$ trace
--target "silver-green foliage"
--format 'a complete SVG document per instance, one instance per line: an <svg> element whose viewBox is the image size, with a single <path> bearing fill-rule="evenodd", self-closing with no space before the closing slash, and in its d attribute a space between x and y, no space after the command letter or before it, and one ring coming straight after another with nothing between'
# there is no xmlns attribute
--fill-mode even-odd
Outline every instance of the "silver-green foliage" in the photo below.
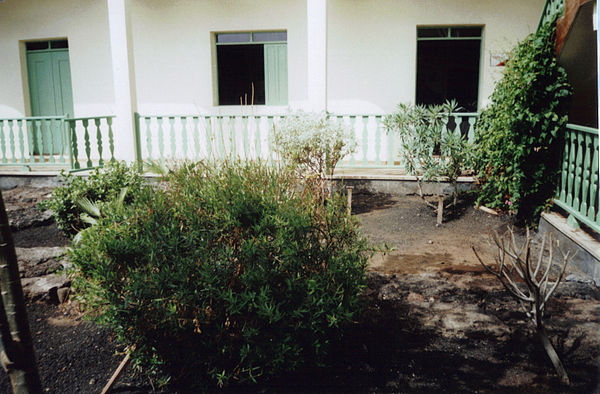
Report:
<svg viewBox="0 0 600 394"><path fill-rule="evenodd" d="M325 112L316 113L312 112L305 112L300 110L292 113L282 119L280 123L274 127L271 139L274 149L286 163L298 166L306 175L312 174L324 178L332 173L337 163L344 157L354 151L356 144L352 131Z"/></svg>
<svg viewBox="0 0 600 394"><path fill-rule="evenodd" d="M449 131L446 126L452 113L456 111L457 104L453 101L440 105L429 106L406 104L399 104L396 111L384 119L384 126L388 132L395 132L400 138L400 155L403 165L409 174L422 177L424 181L433 181L447 180L453 184L456 198L457 190L457 178L465 171L471 168L472 154L473 150L472 145L461 133L458 124L453 131Z"/></svg>

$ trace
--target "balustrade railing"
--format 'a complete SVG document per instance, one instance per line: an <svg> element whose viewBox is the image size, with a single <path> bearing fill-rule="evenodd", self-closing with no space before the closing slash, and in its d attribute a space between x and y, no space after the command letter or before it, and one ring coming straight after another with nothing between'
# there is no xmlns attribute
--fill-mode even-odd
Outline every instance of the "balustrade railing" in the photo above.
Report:
<svg viewBox="0 0 600 394"><path fill-rule="evenodd" d="M270 133L284 115L233 115L229 116L217 115L136 115L136 125L138 145L138 156L144 160L174 161L184 159L196 160L221 158L260 159L272 161L276 158L270 145ZM357 145L355 152L347 157L337 166L341 168L364 167L399 167L399 144L395 135L386 132L382 125L383 115L366 115L349 114L345 115L330 115L353 132ZM457 113L452 115L447 126L448 130L453 131L458 127L464 136L473 142L476 113Z"/></svg>
<svg viewBox="0 0 600 394"><path fill-rule="evenodd" d="M114 136L112 127L114 116L98 116L94 117L69 118L65 120L68 124L71 152L71 169L76 170L83 170L101 166L110 161L114 161Z"/></svg>
<svg viewBox="0 0 600 394"><path fill-rule="evenodd" d="M25 168L33 166L69 166L69 149L70 143L66 125L66 116L48 116L46 117L0 118L0 166L21 166Z"/></svg>
<svg viewBox="0 0 600 394"><path fill-rule="evenodd" d="M544 24L549 21L553 19L556 14L562 15L564 12L565 0L547 0L545 4L539 24L538 29Z"/></svg>
<svg viewBox="0 0 600 394"><path fill-rule="evenodd" d="M569 124L567 126L560 184L554 202L569 214L568 223L575 227L579 227L579 221L600 234L600 202L599 179L599 137L597 129Z"/></svg>

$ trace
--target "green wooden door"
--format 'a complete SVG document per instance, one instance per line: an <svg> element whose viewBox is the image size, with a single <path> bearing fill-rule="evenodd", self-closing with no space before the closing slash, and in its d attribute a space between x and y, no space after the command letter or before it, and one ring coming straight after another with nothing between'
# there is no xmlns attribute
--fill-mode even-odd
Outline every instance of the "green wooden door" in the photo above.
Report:
<svg viewBox="0 0 600 394"><path fill-rule="evenodd" d="M68 50L50 50L46 51L27 51L27 64L32 116L61 116L66 114L73 115L73 104ZM65 141L63 124L57 122L52 124L43 123L29 131L32 135L30 141L34 141L31 154L58 154L63 153L65 148L63 141ZM39 139L38 133L42 134L42 147L36 146Z"/></svg>
<svg viewBox="0 0 600 394"><path fill-rule="evenodd" d="M286 105L288 101L287 78L288 80L287 67L287 44L264 44L265 96L266 105Z"/></svg>

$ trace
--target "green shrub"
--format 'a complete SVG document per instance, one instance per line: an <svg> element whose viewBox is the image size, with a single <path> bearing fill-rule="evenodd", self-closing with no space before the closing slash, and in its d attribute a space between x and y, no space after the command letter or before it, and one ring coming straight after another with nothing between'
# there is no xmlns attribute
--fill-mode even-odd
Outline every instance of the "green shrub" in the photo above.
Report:
<svg viewBox="0 0 600 394"><path fill-rule="evenodd" d="M531 224L535 223L544 207L555 192L564 127L567 121L567 111L570 92L565 71L558 66L555 58L554 23L547 23L535 33L529 36L514 49L510 55L502 78L491 97L491 104L482 114L476 125L476 140L477 148L476 163L480 184L478 203L516 213L518 221Z"/></svg>
<svg viewBox="0 0 600 394"><path fill-rule="evenodd" d="M111 326L127 344L135 344L134 359L147 368L162 371L183 387L190 388L211 382L220 385L251 380L324 360L331 343L359 310L361 292L365 285L366 243L357 230L357 222L345 215L344 201L334 197L325 204L315 203L320 198L288 172L258 164L225 164L218 166L199 164L182 166L169 175L164 188L145 190L133 204L115 207L114 211L100 217L97 224L85 231L71 253L72 262L80 269L78 285L84 285L88 299L98 307L103 321Z"/></svg>
<svg viewBox="0 0 600 394"><path fill-rule="evenodd" d="M393 132L399 135L400 143L400 156L403 164L409 174L422 177L426 181L437 180L446 180L453 185L454 205L458 195L458 188L457 179L465 171L471 168L472 162L472 146L462 134L458 125L453 132L446 132L446 126L452 113L456 111L458 105L454 101L439 105L428 106L405 104L399 104L396 111L384 119L384 126L388 132ZM421 197L423 197L421 182L418 178L417 182Z"/></svg>
<svg viewBox="0 0 600 394"><path fill-rule="evenodd" d="M129 191L126 202L130 202L145 185L144 179L135 166L128 167L125 163L113 162L102 168L94 170L88 177L77 176L67 173L61 174L64 185L54 189L51 198L39 204L40 209L49 209L53 211L54 217L58 226L66 235L71 237L84 228L89 225L81 220L82 210L78 204L81 199L86 198L94 202L108 201L116 197L123 188L128 187Z"/></svg>

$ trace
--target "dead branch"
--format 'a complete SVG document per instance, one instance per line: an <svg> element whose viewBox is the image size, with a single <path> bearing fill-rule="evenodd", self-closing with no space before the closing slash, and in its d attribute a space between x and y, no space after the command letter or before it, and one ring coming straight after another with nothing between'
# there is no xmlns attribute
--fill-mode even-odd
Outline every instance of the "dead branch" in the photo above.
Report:
<svg viewBox="0 0 600 394"><path fill-rule="evenodd" d="M531 243L532 239L528 228L526 234L526 240L522 245L518 245L513 230L511 228L501 236L495 231L491 236L498 249L498 254L495 258L496 262L496 269L490 264L485 263L472 245L472 249L476 257L486 271L497 277L507 291L518 300L527 315L534 324L543 346L562 382L568 386L569 378L556 352L549 339L543 323L543 318L547 303L563 278L567 265L572 258L571 252L563 253L559 246L559 242L553 239L552 234L545 233L542 238L541 247L537 258L532 257ZM560 257L559 262L554 263L555 250L559 251ZM552 280L550 275L558 269L558 273Z"/></svg>

